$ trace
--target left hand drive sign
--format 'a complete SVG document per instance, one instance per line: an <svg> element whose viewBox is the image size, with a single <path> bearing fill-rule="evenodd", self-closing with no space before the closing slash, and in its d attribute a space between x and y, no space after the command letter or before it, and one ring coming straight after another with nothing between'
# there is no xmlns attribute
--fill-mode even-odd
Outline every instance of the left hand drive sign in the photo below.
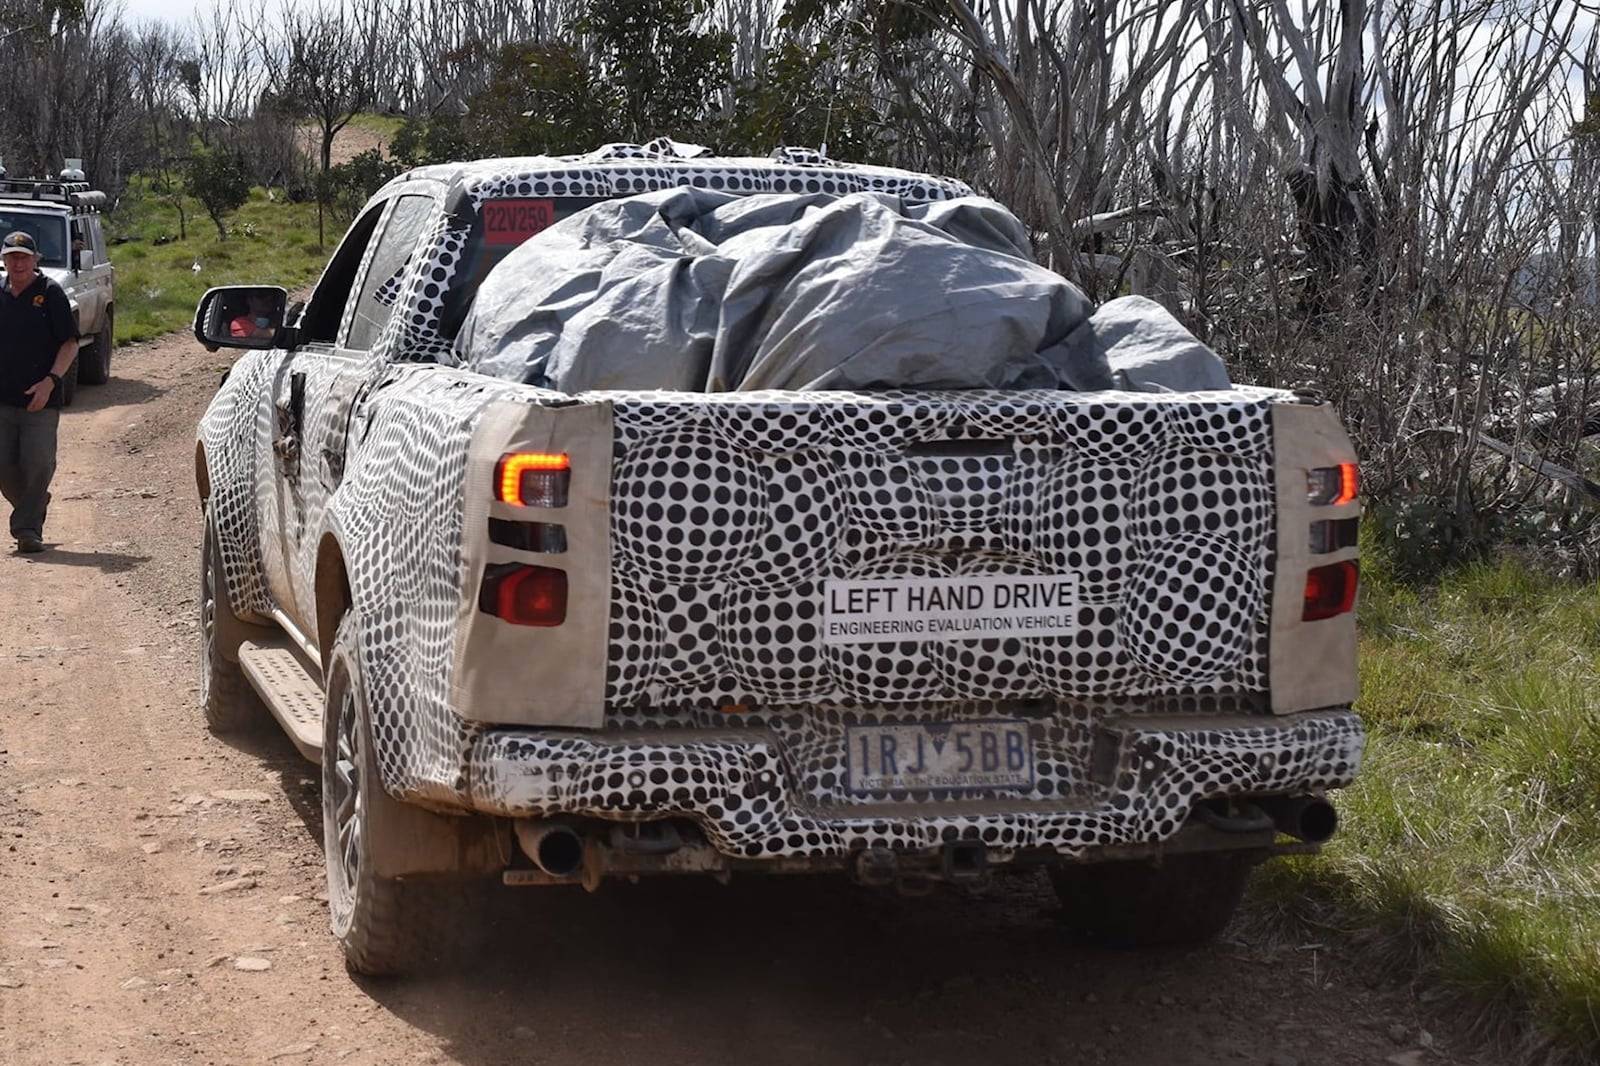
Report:
<svg viewBox="0 0 1600 1066"><path fill-rule="evenodd" d="M909 578L826 581L823 643L836 645L874 643L945 641L1011 637L1068 635L1075 631L1076 579L1070 575L979 575L944 578Z"/></svg>

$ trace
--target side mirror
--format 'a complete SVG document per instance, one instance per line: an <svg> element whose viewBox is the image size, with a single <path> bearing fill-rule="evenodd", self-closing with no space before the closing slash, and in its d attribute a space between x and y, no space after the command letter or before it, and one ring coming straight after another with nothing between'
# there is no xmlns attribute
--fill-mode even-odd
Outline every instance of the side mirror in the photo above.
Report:
<svg viewBox="0 0 1600 1066"><path fill-rule="evenodd" d="M284 322L287 299L286 289L274 286L229 286L209 289L198 303L193 329L196 339L211 352L223 348L252 349L269 349L286 346Z"/></svg>

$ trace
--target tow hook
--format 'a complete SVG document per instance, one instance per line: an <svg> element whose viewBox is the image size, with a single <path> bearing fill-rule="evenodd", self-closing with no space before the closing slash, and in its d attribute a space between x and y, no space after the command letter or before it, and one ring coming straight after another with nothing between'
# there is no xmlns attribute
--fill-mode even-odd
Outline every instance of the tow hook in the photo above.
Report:
<svg viewBox="0 0 1600 1066"><path fill-rule="evenodd" d="M942 872L944 880L953 884L974 884L988 879L987 847L979 841L960 841L946 845L942 853Z"/></svg>
<svg viewBox="0 0 1600 1066"><path fill-rule="evenodd" d="M855 874L857 881L864 885L876 887L886 887L895 883L899 877L898 861L894 851L880 847L870 847L860 851L856 859Z"/></svg>
<svg viewBox="0 0 1600 1066"><path fill-rule="evenodd" d="M684 842L676 827L669 822L663 821L620 824L611 827L609 838L610 846L617 851L645 855L665 855L676 851L684 846Z"/></svg>
<svg viewBox="0 0 1600 1066"><path fill-rule="evenodd" d="M1203 824L1222 832L1240 834L1261 833L1273 829L1274 819L1253 802L1223 800L1214 802L1203 802L1194 807L1194 813Z"/></svg>

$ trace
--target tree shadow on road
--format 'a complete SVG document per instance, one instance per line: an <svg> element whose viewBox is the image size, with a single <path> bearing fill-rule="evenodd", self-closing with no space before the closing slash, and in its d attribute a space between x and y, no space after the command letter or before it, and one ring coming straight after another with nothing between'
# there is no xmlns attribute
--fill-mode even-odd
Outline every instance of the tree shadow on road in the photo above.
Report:
<svg viewBox="0 0 1600 1066"><path fill-rule="evenodd" d="M70 419L77 415L89 414L112 407L140 405L164 395L168 390L139 379L121 379L116 377L113 367L113 378L104 385L88 387L80 385L71 406L63 410L63 417Z"/></svg>

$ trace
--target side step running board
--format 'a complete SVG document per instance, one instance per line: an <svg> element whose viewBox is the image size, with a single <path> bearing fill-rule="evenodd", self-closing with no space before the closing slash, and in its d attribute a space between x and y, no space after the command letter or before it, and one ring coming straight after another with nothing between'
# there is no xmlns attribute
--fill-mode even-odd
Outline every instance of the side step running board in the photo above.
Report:
<svg viewBox="0 0 1600 1066"><path fill-rule="evenodd" d="M320 765L322 748L324 695L319 685L306 669L287 641L281 639L269 642L246 640L239 647L239 663L244 674L295 746L306 759Z"/></svg>

